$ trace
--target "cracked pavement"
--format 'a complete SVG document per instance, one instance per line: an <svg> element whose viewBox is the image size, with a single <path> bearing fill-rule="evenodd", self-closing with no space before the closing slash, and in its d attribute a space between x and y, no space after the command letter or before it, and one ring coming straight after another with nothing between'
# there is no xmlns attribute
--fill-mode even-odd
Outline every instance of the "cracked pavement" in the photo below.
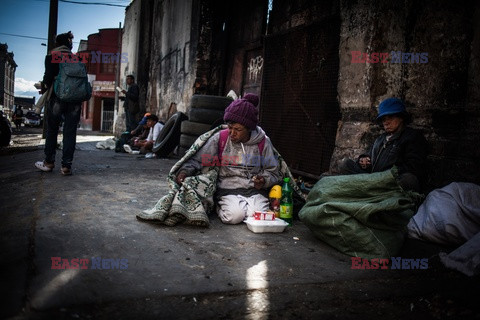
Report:
<svg viewBox="0 0 480 320"><path fill-rule="evenodd" d="M0 317L15 319L108 319L156 318L169 319L301 319L324 318L357 319L378 316L390 319L452 319L460 317L480 318L478 299L479 280L444 268L436 258L438 251L448 249L421 242L407 241L402 252L403 257L429 258L429 268L425 270L355 270L351 268L351 259L318 240L298 219L282 234L254 234L243 224L232 226L223 224L212 214L210 228L184 226L170 227L138 221L135 217L137 211L151 208L167 191L166 175L176 159L152 159L94 148L96 143L109 137L92 132L80 132L74 162L74 176L62 177L57 166L52 174L39 172L33 166L34 162L42 159L41 129L26 129L14 137L15 145L0 151L1 211L2 222L0 228L1 252L0 269L3 297ZM52 256L67 259L89 259L88 269L52 269ZM91 268L93 258L127 260L127 268Z"/></svg>

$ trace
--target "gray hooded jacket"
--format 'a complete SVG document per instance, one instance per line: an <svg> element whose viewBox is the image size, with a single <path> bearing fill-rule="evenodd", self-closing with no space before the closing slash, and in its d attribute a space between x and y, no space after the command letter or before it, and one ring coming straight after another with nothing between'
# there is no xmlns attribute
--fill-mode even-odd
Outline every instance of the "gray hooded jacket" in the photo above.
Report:
<svg viewBox="0 0 480 320"><path fill-rule="evenodd" d="M232 194L238 195L249 196L257 194L262 194L267 197L269 188L281 181L280 165L277 157L275 156L272 143L261 128L258 125L251 133L250 139L244 143L234 143L228 138L220 160L218 148L220 136L220 132L213 135L197 153L181 167L179 171L185 171L189 176L195 174L200 170L202 166L215 165L220 165L219 175L217 183L217 188L216 197ZM255 189L252 179L256 175L264 176L265 184L261 190ZM258 144L265 138L265 142L262 154L260 155Z"/></svg>

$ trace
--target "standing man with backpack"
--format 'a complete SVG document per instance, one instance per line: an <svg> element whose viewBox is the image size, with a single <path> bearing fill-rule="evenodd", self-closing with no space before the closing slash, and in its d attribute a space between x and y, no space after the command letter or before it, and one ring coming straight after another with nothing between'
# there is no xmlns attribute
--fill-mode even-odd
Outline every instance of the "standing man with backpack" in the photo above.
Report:
<svg viewBox="0 0 480 320"><path fill-rule="evenodd" d="M72 40L74 37L70 30L69 32L57 35L55 41L57 46L45 57L45 72L43 80L41 83L41 93L47 95L46 112L46 125L45 160L36 162L35 167L45 172L51 172L55 165L55 158L57 143L57 138L60 124L63 119L63 152L61 166L61 175L72 175L72 164L76 141L77 127L80 120L81 103L91 98L91 86L89 84L85 65L71 52L73 45Z"/></svg>
<svg viewBox="0 0 480 320"><path fill-rule="evenodd" d="M135 82L134 75L127 75L126 80L128 87L128 91L124 90L122 91L125 95L125 97L121 97L122 100L124 100L124 107L126 118L126 129L129 133L136 128L137 124L140 120L138 116L140 111L139 104L139 87Z"/></svg>

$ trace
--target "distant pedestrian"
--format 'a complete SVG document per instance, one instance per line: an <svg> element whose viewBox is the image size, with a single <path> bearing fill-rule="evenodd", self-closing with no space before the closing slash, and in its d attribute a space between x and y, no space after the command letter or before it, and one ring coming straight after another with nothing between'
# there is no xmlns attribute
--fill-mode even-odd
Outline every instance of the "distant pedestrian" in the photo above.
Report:
<svg viewBox="0 0 480 320"><path fill-rule="evenodd" d="M14 123L16 127L16 130L19 131L21 130L21 123L23 122L23 118L24 114L21 106L17 106L13 116Z"/></svg>
<svg viewBox="0 0 480 320"><path fill-rule="evenodd" d="M126 131L130 132L136 128L139 121L139 114L140 110L139 105L139 86L135 83L135 79L133 75L127 75L126 79L129 91L125 90L121 91L126 95L120 98L125 101L124 103L124 107L126 119Z"/></svg>
<svg viewBox="0 0 480 320"><path fill-rule="evenodd" d="M52 53L59 54L63 56L73 56L71 51L73 47L72 40L74 37L70 30L69 32L57 35L55 41L57 46L45 57L45 72L41 86L41 93L46 93L48 97L46 105L46 139L44 152L45 154L45 160L36 162L35 167L46 172L52 171L54 167L58 133L60 124L63 119L63 145L62 166L61 171L62 175L72 175L72 164L76 142L77 127L80 120L81 102L68 102L62 101L57 97L53 88L55 80L60 70L60 63L56 62L52 58Z"/></svg>

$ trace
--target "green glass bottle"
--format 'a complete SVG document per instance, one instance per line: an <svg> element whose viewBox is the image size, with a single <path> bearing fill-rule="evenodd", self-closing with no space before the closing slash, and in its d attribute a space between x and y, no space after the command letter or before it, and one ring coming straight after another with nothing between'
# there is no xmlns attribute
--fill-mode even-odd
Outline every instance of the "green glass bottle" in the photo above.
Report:
<svg viewBox="0 0 480 320"><path fill-rule="evenodd" d="M292 188L289 183L290 179L290 178L286 177L285 179L284 177L284 182L282 188L282 194L280 204L280 212L279 217L291 225L293 222L293 197L292 192L293 192Z"/></svg>

